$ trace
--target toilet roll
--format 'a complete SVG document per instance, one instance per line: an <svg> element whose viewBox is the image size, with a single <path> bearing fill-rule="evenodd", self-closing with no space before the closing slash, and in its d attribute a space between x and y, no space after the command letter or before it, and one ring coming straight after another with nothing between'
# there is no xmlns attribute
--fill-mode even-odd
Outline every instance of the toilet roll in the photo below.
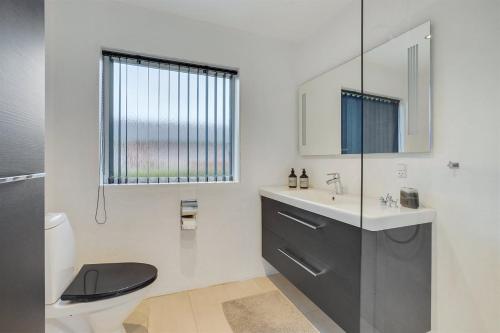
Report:
<svg viewBox="0 0 500 333"><path fill-rule="evenodd" d="M181 216L192 216L197 214L198 212L198 207L196 206L181 206Z"/></svg>
<svg viewBox="0 0 500 333"><path fill-rule="evenodd" d="M182 217L181 222L181 229L184 230L195 230L197 227L197 223L196 218L192 217Z"/></svg>

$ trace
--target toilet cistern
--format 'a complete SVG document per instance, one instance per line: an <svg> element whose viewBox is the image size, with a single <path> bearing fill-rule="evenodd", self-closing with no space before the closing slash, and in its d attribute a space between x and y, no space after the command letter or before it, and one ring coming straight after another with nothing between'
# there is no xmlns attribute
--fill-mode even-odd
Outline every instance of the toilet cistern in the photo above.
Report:
<svg viewBox="0 0 500 333"><path fill-rule="evenodd" d="M326 182L327 185L331 185L333 183L335 186L335 194L339 195L342 194L343 194L343 190L341 180L340 173L336 172L332 173L328 173L327 176L331 176L333 178L328 179Z"/></svg>

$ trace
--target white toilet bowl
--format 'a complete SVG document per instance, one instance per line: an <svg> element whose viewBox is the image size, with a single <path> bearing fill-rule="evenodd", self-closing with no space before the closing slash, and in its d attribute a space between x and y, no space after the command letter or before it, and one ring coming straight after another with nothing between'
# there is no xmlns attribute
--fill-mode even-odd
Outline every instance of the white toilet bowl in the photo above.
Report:
<svg viewBox="0 0 500 333"><path fill-rule="evenodd" d="M132 311L146 296L148 290L157 277L157 271L155 267L147 264L139 263L116 263L94 264L85 265L77 272L75 268L74 249L74 239L72 229L65 214L47 214L45 224L45 316L46 320L45 333L125 333L123 322Z"/></svg>
<svg viewBox="0 0 500 333"><path fill-rule="evenodd" d="M60 300L53 304L45 306L45 315L46 319L45 330L46 333L121 333L125 332L122 323L133 310L145 297L148 287L117 297L92 302L80 303L76 303L69 301L64 301Z"/></svg>

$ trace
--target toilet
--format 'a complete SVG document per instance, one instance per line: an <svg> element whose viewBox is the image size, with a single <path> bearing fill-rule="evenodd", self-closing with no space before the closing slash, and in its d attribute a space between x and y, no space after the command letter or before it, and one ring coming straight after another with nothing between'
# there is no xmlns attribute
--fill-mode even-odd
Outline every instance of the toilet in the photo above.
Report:
<svg viewBox="0 0 500 333"><path fill-rule="evenodd" d="M157 277L157 269L150 264L128 262L120 263L86 264L77 272L75 265L75 242L72 228L67 217L64 213L52 213L46 215L45 222L45 333L121 333L125 331L122 323L138 304L145 298L148 289Z"/></svg>

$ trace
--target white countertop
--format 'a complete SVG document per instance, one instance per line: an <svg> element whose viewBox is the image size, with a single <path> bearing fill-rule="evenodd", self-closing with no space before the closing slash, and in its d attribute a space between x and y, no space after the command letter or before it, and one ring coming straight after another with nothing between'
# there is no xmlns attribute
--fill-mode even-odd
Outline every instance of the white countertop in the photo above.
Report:
<svg viewBox="0 0 500 333"><path fill-rule="evenodd" d="M355 226L360 228L361 199L361 195L353 195L347 194L339 195L335 195L335 200L332 200L333 192L319 189L291 189L286 186L269 186L260 188L259 195L278 201ZM381 205L378 199L369 197L363 197L363 229L371 231L378 231L421 224L433 222L437 213L434 209L421 207L418 209L412 209L403 207L397 208L392 208Z"/></svg>

